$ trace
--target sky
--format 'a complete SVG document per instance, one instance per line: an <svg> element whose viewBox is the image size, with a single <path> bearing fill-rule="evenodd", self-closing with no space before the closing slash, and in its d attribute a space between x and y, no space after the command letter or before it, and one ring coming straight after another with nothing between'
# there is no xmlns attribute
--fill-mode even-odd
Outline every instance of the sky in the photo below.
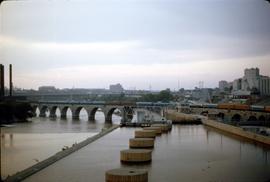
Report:
<svg viewBox="0 0 270 182"><path fill-rule="evenodd" d="M182 88L188 89L198 87L200 81L204 81L204 87L217 87L220 80L232 81L243 76L245 68L258 67L262 75L270 76L270 4L262 0L105 0L22 0L20 1L4 1L0 7L0 63L4 64L6 69L6 87L8 82L8 64L13 64L14 86L27 89L31 88L36 89L40 86L47 85L53 85L59 88L108 88L110 84L121 83L125 89L145 89L160 90L168 88L175 90Z"/></svg>

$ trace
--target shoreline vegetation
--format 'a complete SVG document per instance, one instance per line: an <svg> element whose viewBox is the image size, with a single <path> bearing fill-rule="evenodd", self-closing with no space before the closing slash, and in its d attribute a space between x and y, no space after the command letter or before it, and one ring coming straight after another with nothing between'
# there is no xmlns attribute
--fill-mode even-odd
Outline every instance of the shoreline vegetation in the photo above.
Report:
<svg viewBox="0 0 270 182"><path fill-rule="evenodd" d="M32 108L30 104L26 102L8 101L0 101L0 123L1 125L6 124L10 124L22 122L28 122L27 118L33 117L33 115Z"/></svg>

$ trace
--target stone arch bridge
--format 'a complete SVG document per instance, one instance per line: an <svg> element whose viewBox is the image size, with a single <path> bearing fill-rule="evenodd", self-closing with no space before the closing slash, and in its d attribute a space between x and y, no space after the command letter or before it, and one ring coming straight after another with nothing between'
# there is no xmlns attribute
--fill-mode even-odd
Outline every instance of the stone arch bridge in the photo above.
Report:
<svg viewBox="0 0 270 182"><path fill-rule="evenodd" d="M101 101L89 102L69 102L59 101L55 102L49 101L40 101L36 102L32 102L30 103L33 109L35 117L37 108L40 112L38 117L46 117L46 112L49 111L49 118L57 118L56 112L59 108L61 118L66 118L68 109L70 109L73 119L79 119L80 110L85 109L88 115L89 121L95 121L95 114L99 109L104 113L105 117L105 122L112 122L112 116L115 110L119 110L122 118L122 122L131 122L134 112L134 108L144 108L162 113L163 113L163 109L168 106L165 104L157 104L153 103L150 106L149 103L141 103L139 104L135 102L105 102Z"/></svg>
<svg viewBox="0 0 270 182"><path fill-rule="evenodd" d="M254 124L259 123L263 123L267 125L270 125L270 113L265 111L260 111L240 110L221 109L213 108L182 108L181 110L182 112L195 114L206 115L210 118L217 119L224 122L233 124L246 123L252 123Z"/></svg>
<svg viewBox="0 0 270 182"><path fill-rule="evenodd" d="M119 110L122 117L123 122L128 122L132 120L133 115L133 111L134 105L130 104L125 104L125 105L117 103L113 104L98 103L93 103L71 102L34 102L36 103L31 103L33 110L34 115L36 115L36 110L38 109L40 113L39 112L39 117L46 117L46 112L49 111L49 117L51 118L55 118L57 117L56 113L57 109L59 109L61 118L66 118L68 109L70 109L72 115L72 119L79 119L80 111L83 109L85 109L88 115L89 122L90 121L94 121L95 119L95 115L98 110L100 110L104 113L106 122L112 122L112 116L115 110Z"/></svg>

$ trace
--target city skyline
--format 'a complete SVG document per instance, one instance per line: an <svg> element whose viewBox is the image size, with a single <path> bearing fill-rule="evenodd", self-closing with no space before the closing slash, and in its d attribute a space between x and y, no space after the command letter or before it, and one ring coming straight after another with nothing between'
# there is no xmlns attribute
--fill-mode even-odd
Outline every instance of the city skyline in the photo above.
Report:
<svg viewBox="0 0 270 182"><path fill-rule="evenodd" d="M14 76L14 86L25 88L37 88L43 85L53 85L59 88L108 88L110 84L121 83L125 89L132 88L149 90L150 85L152 90L160 90L168 88L172 90L180 88L192 89L199 86L199 81L204 81L204 87L217 88L219 80L232 80L243 76L243 69L258 67L262 75L270 76L270 23L268 19L270 12L269 4L263 1L243 0L207 0L203 2L181 0L183 1L140 1L136 3L132 1L123 2L117 1L86 2L82 1L17 1L3 2L0 7L1 25L1 52L0 56L1 62L7 68L8 64L13 64ZM8 73L5 69L6 83L8 83L7 77Z"/></svg>

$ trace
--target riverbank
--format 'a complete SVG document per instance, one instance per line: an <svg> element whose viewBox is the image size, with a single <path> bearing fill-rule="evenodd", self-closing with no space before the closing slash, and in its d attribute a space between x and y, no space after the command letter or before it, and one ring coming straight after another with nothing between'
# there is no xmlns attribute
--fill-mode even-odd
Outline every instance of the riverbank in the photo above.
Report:
<svg viewBox="0 0 270 182"><path fill-rule="evenodd" d="M270 146L270 137L265 136L254 133L248 131L244 131L242 128L226 124L218 122L211 120L206 120L208 119L204 120L203 119L202 123L207 126L213 127L220 130L233 134L239 136L246 138L250 140L255 141L260 143L265 144Z"/></svg>
<svg viewBox="0 0 270 182"><path fill-rule="evenodd" d="M118 125L115 125L107 129L103 129L101 132L94 136L89 138L77 144L74 144L72 147L68 148L64 148L63 151L61 151L50 157L32 166L5 179L5 181L20 181L37 172L45 168L63 158L78 150L87 145L93 142L109 133L119 127Z"/></svg>
<svg viewBox="0 0 270 182"><path fill-rule="evenodd" d="M197 117L193 115L182 113L178 112L174 110L169 110L165 112L166 118L166 119L171 120L173 124L201 124L201 120Z"/></svg>

